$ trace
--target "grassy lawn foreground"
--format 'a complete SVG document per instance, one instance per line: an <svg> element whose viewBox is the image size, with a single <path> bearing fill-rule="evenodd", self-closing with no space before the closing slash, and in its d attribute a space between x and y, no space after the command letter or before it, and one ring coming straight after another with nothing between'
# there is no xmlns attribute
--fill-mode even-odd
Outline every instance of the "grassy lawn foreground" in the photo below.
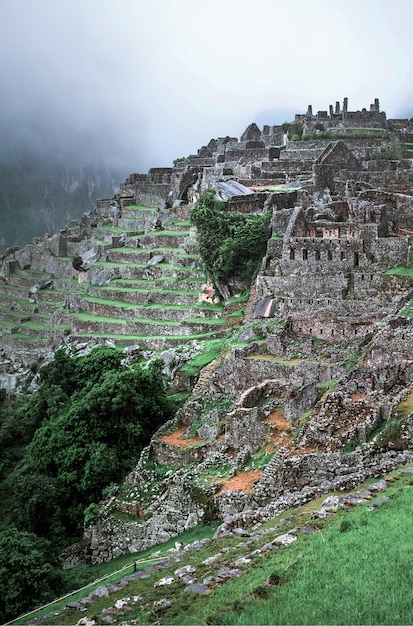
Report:
<svg viewBox="0 0 413 626"><path fill-rule="evenodd" d="M123 590L95 600L83 615L73 609L48 618L46 624L76 624L80 617L91 616L100 624L99 614L121 597L139 597L125 612L119 611L112 623L145 624L306 624L413 624L413 606L411 602L413 545L411 541L411 512L413 504L413 476L398 469L387 477L389 488L366 503L342 509L324 518L314 520L311 516L328 495L282 514L256 529L268 532L253 540L230 535L216 539L198 550L190 550L181 556L180 562L153 574L149 580L131 581ZM155 583L163 577L174 576L174 570L187 564L195 567L199 581L227 565L237 568L238 559L247 558L251 560L238 566L244 573L222 584L212 585L211 594L204 596L188 593L185 582L177 580L172 584L159 587ZM129 562L132 572L132 560L148 556L148 551L139 555L130 555L91 569L90 578L114 572L112 580L120 579L119 569ZM297 540L289 545L265 550L266 543L281 533L296 534ZM191 530L192 538L210 535L204 526ZM298 530L311 523L319 532L307 533ZM214 565L206 565L205 560L214 555ZM13 622L23 624L23 619ZM54 608L50 606L43 614Z"/></svg>

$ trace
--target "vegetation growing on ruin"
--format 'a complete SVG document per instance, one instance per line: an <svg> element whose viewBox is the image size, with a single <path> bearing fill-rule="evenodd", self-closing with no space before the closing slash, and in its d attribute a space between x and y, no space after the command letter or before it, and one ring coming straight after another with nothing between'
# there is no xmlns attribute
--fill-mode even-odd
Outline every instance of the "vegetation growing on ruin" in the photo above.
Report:
<svg viewBox="0 0 413 626"><path fill-rule="evenodd" d="M403 308L399 313L400 318L401 317L408 318L410 319L412 315L413 311L413 300L410 300Z"/></svg>
<svg viewBox="0 0 413 626"><path fill-rule="evenodd" d="M407 419L412 417L413 413L413 390L411 390L407 396L394 410L391 417L384 425L381 431L376 437L375 442L377 447L384 447L389 445L396 448L403 447L403 444L401 440L402 430Z"/></svg>
<svg viewBox="0 0 413 626"><path fill-rule="evenodd" d="M373 159L382 160L396 160L400 158L400 151L398 151L395 145L390 142L384 142L380 147L373 149L372 157Z"/></svg>
<svg viewBox="0 0 413 626"><path fill-rule="evenodd" d="M384 272L385 275L409 276L413 276L413 266L401 266L403 265L392 268Z"/></svg>
<svg viewBox="0 0 413 626"><path fill-rule="evenodd" d="M218 290L223 285L228 285L233 279L239 279L250 284L259 268L259 264L265 252L268 239L270 235L270 213L258 214L246 214L227 210L226 203L215 199L215 193L213 189L206 189L201 195L191 212L191 220L197 228L198 234L199 249L207 276Z"/></svg>
<svg viewBox="0 0 413 626"><path fill-rule="evenodd" d="M199 371L205 366L216 358L222 352L223 342L221 339L212 339L204 342L203 349L190 361L185 364L181 369L181 373L185 375L189 378L192 378L198 375Z"/></svg>

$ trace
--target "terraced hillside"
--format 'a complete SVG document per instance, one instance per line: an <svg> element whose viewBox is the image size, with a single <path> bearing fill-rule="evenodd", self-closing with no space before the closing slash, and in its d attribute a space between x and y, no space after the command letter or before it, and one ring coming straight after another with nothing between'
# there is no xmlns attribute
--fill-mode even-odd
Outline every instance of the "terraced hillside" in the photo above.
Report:
<svg viewBox="0 0 413 626"><path fill-rule="evenodd" d="M57 255L49 239L29 245L22 251L16 251L7 258L7 269L0 292L0 329L3 348L7 351L20 354L26 363L58 345L65 337L77 341L94 340L109 340L122 345L138 344L145 348L154 349L173 345L183 340L213 338L221 335L225 328L224 308L222 304L207 295L195 234L188 218L188 209L181 210L178 216L170 215L164 225L156 222L157 208L132 205L126 206L115 216L86 217L81 223L74 223L56 237L66 237L66 246L59 245Z"/></svg>

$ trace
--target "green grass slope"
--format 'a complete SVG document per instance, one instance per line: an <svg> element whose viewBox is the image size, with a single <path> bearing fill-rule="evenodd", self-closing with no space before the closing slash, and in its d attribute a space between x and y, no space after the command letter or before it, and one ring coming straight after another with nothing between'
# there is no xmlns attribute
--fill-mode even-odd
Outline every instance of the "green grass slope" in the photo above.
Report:
<svg viewBox="0 0 413 626"><path fill-rule="evenodd" d="M405 467L388 474L383 491L367 490L373 481L369 481L351 494L370 494L362 503L344 506L322 518L316 513L327 496L297 508L286 511L270 521L245 531L211 539L216 527L199 526L180 538L139 555L125 556L100 566L88 566L87 573L95 582L75 594L11 623L77 624L87 617L90 624L321 624L413 624L413 608L411 602L412 573L411 512L413 504L413 477ZM177 552L173 547L176 541L182 541L184 547ZM291 543L283 546L282 536L290 537Z"/></svg>

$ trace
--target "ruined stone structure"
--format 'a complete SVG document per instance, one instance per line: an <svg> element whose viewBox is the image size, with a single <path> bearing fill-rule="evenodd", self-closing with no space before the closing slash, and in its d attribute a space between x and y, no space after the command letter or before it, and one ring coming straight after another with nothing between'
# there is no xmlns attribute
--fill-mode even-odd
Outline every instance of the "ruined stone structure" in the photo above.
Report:
<svg viewBox="0 0 413 626"><path fill-rule="evenodd" d="M337 102L334 108L313 115L311 105L304 115L298 114L295 119L304 125L304 135L317 130L338 129L346 139L336 141L290 142L288 148L282 146L281 127L266 127L261 131L255 123L247 127L239 141L229 137L214 140L179 165L178 171L172 176L169 192L162 197L168 202L194 200L201 190L211 184L218 186L220 181L234 179L258 192L271 183L284 183L285 187L269 198L268 192L229 198L229 208L247 211L273 209L272 230L280 238L270 240L257 283L258 303L256 317L263 308L259 300L271 301L271 317L287 319L294 332L322 339L327 337L335 340L366 336L376 321L387 314L394 313L407 295L411 281L388 276L382 272L392 267L410 262L411 215L413 178L412 161L404 159L397 162L375 158L382 143L390 140L400 154L402 141L413 124L409 121L388 121L385 112L381 112L378 99L367 109L355 112L349 111L346 97L342 106ZM137 197L152 185L152 169L145 180L137 179L134 192ZM351 129L378 131L378 135L352 138ZM121 195L132 192L129 184L121 188ZM292 179L296 186L295 196L290 196Z"/></svg>
<svg viewBox="0 0 413 626"><path fill-rule="evenodd" d="M312 105L309 105L306 114L297 114L295 120L304 124L304 132L308 132L314 129L322 130L339 127L368 128L387 128L387 122L386 113L380 111L380 106L379 99L375 99L373 104L371 104L368 110L364 108L360 111L348 111L348 98L344 98L342 106L340 106L340 102L336 101L335 106L329 104L329 110L319 111L313 115Z"/></svg>
<svg viewBox="0 0 413 626"><path fill-rule="evenodd" d="M16 357L28 365L62 343L110 341L131 350L161 352L175 391L193 391L185 405L154 437L122 489L103 504L97 524L85 532L84 541L63 555L67 566L79 560L103 561L126 552L140 550L177 534L206 518L220 518L230 528L233 520L254 522L330 489L344 489L412 458L413 418L411 411L413 364L412 336L413 280L411 273L413 234L413 120L388 120L377 99L369 110L350 112L347 101L313 115L311 106L294 120L303 126L303 141L292 141L280 126L249 126L239 138L215 138L172 168L153 168L146 174L131 174L121 186L118 197L98 201L95 211L57 234L7 252L0 264L2 362L0 369L1 386L12 388L18 377L10 364ZM271 236L246 308L237 306L236 297L223 303L216 302L211 285L206 285L198 253L196 233L188 220L192 203L211 185L230 211L271 212ZM185 380L180 372L185 350L189 361L209 338L235 337L234 346L208 365L198 380ZM248 469L255 472L249 490L232 489L225 483ZM167 479L156 479L155 464L170 468ZM119 510L134 518L122 523L111 514ZM148 500L149 485L156 485L152 498ZM54 324L43 325L48 315Z"/></svg>

